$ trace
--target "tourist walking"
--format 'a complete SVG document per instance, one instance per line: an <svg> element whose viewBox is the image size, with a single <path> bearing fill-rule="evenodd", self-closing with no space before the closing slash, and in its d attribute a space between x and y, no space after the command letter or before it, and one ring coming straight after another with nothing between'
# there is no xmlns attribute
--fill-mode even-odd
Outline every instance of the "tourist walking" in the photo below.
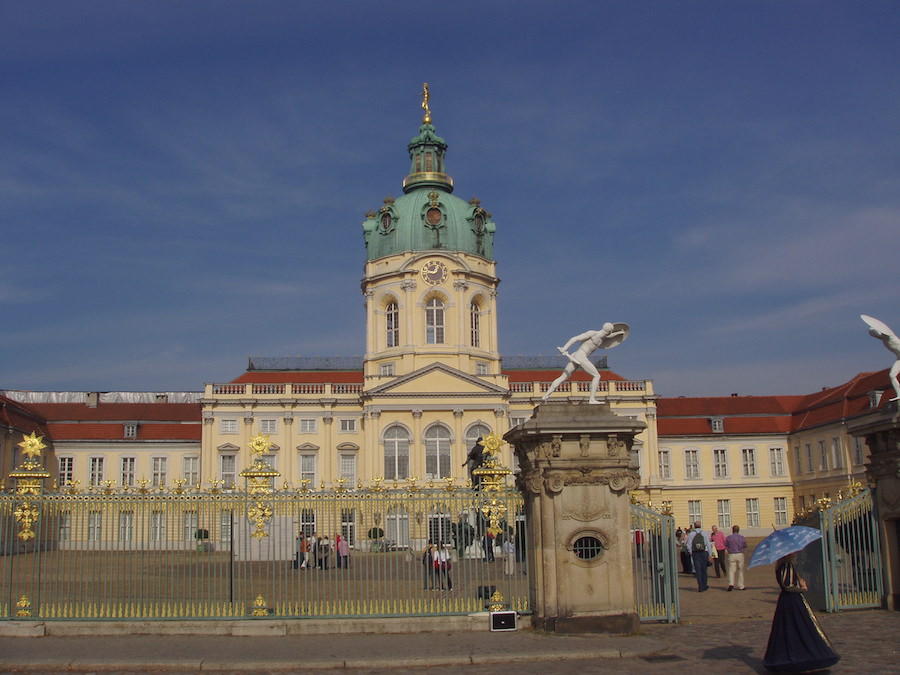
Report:
<svg viewBox="0 0 900 675"><path fill-rule="evenodd" d="M702 531L700 521L695 521L693 530L688 536L686 540L687 547L690 552L695 575L698 585L698 592L703 592L708 590L708 573L709 557L712 546L708 533Z"/></svg>
<svg viewBox="0 0 900 675"><path fill-rule="evenodd" d="M711 552L713 561L713 568L718 579L722 575L727 575L725 563L726 543L726 535L714 524L711 529L710 539L713 545Z"/></svg>
<svg viewBox="0 0 900 675"><path fill-rule="evenodd" d="M747 545L745 537L739 533L741 528L735 524L732 529L733 533L726 538L726 549L728 553L728 591L732 591L736 584L740 590L745 590L744 576L745 562L745 552Z"/></svg>

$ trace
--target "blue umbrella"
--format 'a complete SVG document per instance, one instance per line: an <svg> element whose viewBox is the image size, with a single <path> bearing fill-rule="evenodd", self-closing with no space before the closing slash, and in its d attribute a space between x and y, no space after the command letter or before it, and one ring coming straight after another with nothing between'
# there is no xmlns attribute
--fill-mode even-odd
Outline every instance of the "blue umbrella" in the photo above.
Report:
<svg viewBox="0 0 900 675"><path fill-rule="evenodd" d="M822 537L822 531L804 526L791 526L780 530L776 530L759 543L753 554L749 563L749 567L771 564L789 554L802 550L810 543Z"/></svg>

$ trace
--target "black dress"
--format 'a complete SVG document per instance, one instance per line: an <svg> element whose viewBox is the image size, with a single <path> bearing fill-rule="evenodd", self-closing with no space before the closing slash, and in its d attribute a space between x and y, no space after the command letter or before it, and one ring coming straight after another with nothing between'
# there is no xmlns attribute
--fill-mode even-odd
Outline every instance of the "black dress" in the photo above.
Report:
<svg viewBox="0 0 900 675"><path fill-rule="evenodd" d="M767 648L763 663L769 671L792 673L825 669L837 663L840 657L832 648L801 591L799 577L792 561L780 561L776 568L776 575L781 591L777 604Z"/></svg>

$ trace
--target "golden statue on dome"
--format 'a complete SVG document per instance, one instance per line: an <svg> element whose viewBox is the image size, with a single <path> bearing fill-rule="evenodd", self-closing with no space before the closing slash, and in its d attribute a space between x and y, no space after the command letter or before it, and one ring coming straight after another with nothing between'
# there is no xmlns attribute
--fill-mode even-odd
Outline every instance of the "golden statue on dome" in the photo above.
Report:
<svg viewBox="0 0 900 675"><path fill-rule="evenodd" d="M423 84L423 89L422 93L423 99L421 106L425 113L423 120L423 124L431 124L432 119L429 104L430 97L429 86L427 82Z"/></svg>

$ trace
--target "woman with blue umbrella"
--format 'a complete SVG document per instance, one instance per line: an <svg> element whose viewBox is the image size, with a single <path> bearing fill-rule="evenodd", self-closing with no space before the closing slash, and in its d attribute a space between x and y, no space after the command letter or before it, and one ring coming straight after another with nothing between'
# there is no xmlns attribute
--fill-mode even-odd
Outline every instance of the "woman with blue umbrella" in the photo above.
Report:
<svg viewBox="0 0 900 675"><path fill-rule="evenodd" d="M778 599L766 652L763 662L766 669L775 672L795 673L826 669L837 663L840 657L834 650L803 595L808 589L806 581L799 575L794 564L795 554L813 541L821 538L821 532L813 528L798 526L792 526L772 533L758 545L749 563L749 567L777 562L775 573L781 592Z"/></svg>

